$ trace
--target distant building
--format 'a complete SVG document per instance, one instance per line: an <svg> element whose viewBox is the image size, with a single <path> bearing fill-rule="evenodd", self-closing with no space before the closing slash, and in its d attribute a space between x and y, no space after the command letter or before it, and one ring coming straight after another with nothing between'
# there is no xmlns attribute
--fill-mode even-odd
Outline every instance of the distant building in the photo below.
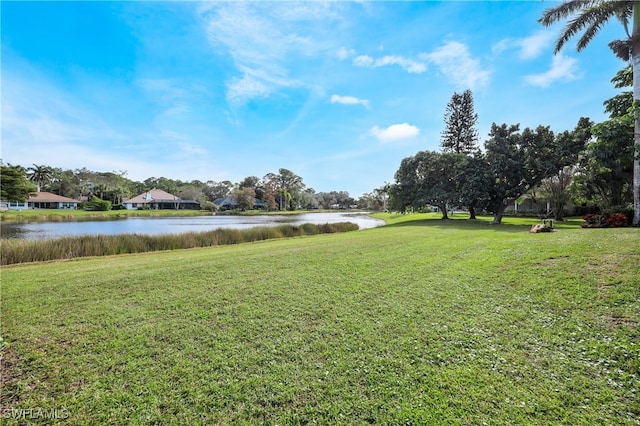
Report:
<svg viewBox="0 0 640 426"><path fill-rule="evenodd" d="M176 210L183 209L196 210L200 209L200 205L197 201L191 200L183 200L174 195L159 189L153 189L123 202L123 205L129 210L141 208L148 209L156 209L154 210L169 209Z"/></svg>
<svg viewBox="0 0 640 426"><path fill-rule="evenodd" d="M216 206L216 210L233 210L238 208L237 202L234 198L230 197L224 198L219 198L213 201ZM254 198L254 202L253 209L265 209L265 203L261 200L257 198Z"/></svg>
<svg viewBox="0 0 640 426"><path fill-rule="evenodd" d="M0 204L3 208L13 210L18 210L18 211L30 209L77 209L79 201L51 193L47 192L38 192L30 194L29 198L25 202L5 201L1 201Z"/></svg>

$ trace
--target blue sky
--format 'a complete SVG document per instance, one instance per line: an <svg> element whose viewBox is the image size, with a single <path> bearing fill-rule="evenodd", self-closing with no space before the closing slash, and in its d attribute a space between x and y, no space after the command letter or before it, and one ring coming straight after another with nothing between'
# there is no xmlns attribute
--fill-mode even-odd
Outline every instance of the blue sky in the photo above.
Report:
<svg viewBox="0 0 640 426"><path fill-rule="evenodd" d="M547 1L347 2L1 2L1 75L2 161L13 164L43 164L66 169L87 168L98 171L127 171L127 177L136 180L163 176L171 179L238 182L248 175L261 177L284 167L301 176L307 186L319 191L345 190L356 197L392 180L401 160L421 150L438 150L445 108L453 93L472 89L482 145L492 123L520 123L521 128L547 124L555 131L572 130L582 115L599 122L605 119L602 102L617 93L609 81L625 64L608 51L607 42L624 35L618 22L609 23L586 50L576 54L574 41L559 55L553 56L553 44L563 25L545 28L536 22L544 9L558 3Z"/></svg>

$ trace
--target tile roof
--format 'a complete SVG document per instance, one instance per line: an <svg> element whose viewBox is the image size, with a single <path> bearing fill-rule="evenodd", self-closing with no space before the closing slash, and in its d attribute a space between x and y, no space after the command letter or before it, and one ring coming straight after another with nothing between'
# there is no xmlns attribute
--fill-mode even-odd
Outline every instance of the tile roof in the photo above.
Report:
<svg viewBox="0 0 640 426"><path fill-rule="evenodd" d="M146 192L126 201L125 200L125 204L145 204L153 201L157 202L168 201L178 201L181 199L176 196L162 190L157 189L153 189Z"/></svg>
<svg viewBox="0 0 640 426"><path fill-rule="evenodd" d="M41 202L50 203L54 202L58 203L62 202L63 203L78 203L78 200L73 199L65 197L55 194L47 192L39 192L30 194L29 199L28 197L28 202Z"/></svg>

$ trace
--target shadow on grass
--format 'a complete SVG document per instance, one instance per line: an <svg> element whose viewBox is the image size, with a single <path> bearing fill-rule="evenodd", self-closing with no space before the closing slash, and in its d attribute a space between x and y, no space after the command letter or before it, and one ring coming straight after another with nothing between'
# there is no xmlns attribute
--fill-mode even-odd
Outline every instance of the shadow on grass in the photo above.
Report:
<svg viewBox="0 0 640 426"><path fill-rule="evenodd" d="M450 229L474 231L484 231L489 230L497 232L516 233L529 232L532 226L542 222L540 218L520 217L504 217L501 224L492 224L493 217L485 216L480 216L476 219L471 220L467 217L461 215L451 217L445 220L438 217L428 218L417 218L411 221L410 214L406 215L392 215L389 219L407 218L401 222L387 224L385 227L393 228L396 227L404 227L427 226L442 229ZM555 230L572 229L580 228L580 222L576 219L568 219L570 220L559 222L553 221Z"/></svg>

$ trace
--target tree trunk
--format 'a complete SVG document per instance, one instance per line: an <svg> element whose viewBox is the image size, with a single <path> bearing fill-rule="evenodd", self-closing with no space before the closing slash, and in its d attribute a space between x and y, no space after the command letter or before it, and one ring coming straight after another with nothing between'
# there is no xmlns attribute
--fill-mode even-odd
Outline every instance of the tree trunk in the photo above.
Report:
<svg viewBox="0 0 640 426"><path fill-rule="evenodd" d="M555 221L564 221L563 216L565 203L559 203L555 205L554 205L552 209Z"/></svg>
<svg viewBox="0 0 640 426"><path fill-rule="evenodd" d="M442 220L448 220L449 218L448 219L447 203L446 203L437 206L441 209L442 213Z"/></svg>
<svg viewBox="0 0 640 426"><path fill-rule="evenodd" d="M472 206L468 206L469 211L470 215L470 218L468 218L472 220L476 219L476 215L475 208Z"/></svg>
<svg viewBox="0 0 640 426"><path fill-rule="evenodd" d="M509 204L502 204L497 210L494 214L494 219L492 223L496 225L501 223L504 213Z"/></svg>
<svg viewBox="0 0 640 426"><path fill-rule="evenodd" d="M633 78L634 121L634 156L633 163L634 167L633 180L634 214L632 224L634 226L640 226L640 1L634 1L633 6L632 54Z"/></svg>

